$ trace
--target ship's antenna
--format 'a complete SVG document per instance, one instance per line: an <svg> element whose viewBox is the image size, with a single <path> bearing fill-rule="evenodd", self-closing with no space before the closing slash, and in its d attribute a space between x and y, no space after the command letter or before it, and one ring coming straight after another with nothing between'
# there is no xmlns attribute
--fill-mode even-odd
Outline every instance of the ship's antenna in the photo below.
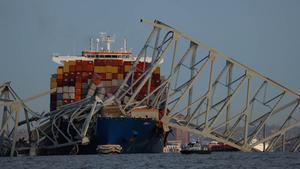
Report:
<svg viewBox="0 0 300 169"><path fill-rule="evenodd" d="M124 47L123 45L124 52L127 52L127 39L125 37L124 42Z"/></svg>
<svg viewBox="0 0 300 169"><path fill-rule="evenodd" d="M96 40L96 51L99 51L99 45L100 39L98 37Z"/></svg>
<svg viewBox="0 0 300 169"><path fill-rule="evenodd" d="M90 38L90 51L93 51L93 38Z"/></svg>

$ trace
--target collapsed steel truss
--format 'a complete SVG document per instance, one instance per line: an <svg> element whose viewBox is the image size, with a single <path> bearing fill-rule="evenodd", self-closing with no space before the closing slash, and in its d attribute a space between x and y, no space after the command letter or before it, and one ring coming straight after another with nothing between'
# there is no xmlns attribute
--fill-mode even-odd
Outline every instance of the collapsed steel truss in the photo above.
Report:
<svg viewBox="0 0 300 169"><path fill-rule="evenodd" d="M142 20L144 23L152 25L153 29L140 52L134 65L116 94L116 99L119 106L125 114L129 114L134 107L145 105L152 108L164 109L165 115L162 120L165 125L206 137L229 145L243 151L298 151L300 144L300 120L299 94L285 87L266 77L252 69L197 41L185 34L165 24L158 21L152 22ZM142 87L146 85L150 86L152 73L159 66L165 70L169 71L159 87L152 92L148 86L148 92L144 99L137 101L136 97ZM145 59L150 56L153 63L149 66L144 68L144 72L141 77L135 80L133 79L137 63Z"/></svg>
<svg viewBox="0 0 300 169"><path fill-rule="evenodd" d="M30 109L25 103L45 95L48 95L51 91L43 93L33 97L23 100L14 92L9 83L6 83L0 86L0 99L1 117L2 121L0 131L0 156L8 155L12 156L24 150L29 152L32 148L34 153L36 149L52 149L69 146L73 146L73 149L69 152L76 154L78 151L78 145L84 145L89 143L90 130L95 124L95 119L93 119L98 111L106 104L112 100L108 100L104 103L97 97L87 98L75 103L63 106L58 110L46 113L37 113ZM28 138L26 142L19 142L21 138L17 138L18 131L26 129L26 133L22 135Z"/></svg>
<svg viewBox="0 0 300 169"><path fill-rule="evenodd" d="M58 110L40 114L33 111L26 106L26 102L48 94L48 92L23 100L14 92L9 83L0 86L0 115L2 119L0 131L0 152L5 153L9 152L11 156L23 146L17 146L17 130L22 127L26 129L29 143L25 148L55 148L67 146L74 146L76 154L79 144L89 143L88 136L95 123L95 114L106 105L117 104L124 115L129 115L134 108L141 106L158 109L165 114L162 120L166 129L173 127L222 142L244 151L298 151L300 144L300 126L299 94L292 91L242 64L203 44L167 25L158 21L150 22L141 20L142 22L152 25L153 29L130 71L122 84L113 97L102 101L95 97L84 99L78 102L63 106ZM160 86L155 89L151 89L151 75L160 66L163 72L166 72ZM140 61L144 61L151 57L151 63L140 70L143 74L136 79L134 74L138 71L137 65ZM144 85L148 88L147 95L141 99L136 99Z"/></svg>

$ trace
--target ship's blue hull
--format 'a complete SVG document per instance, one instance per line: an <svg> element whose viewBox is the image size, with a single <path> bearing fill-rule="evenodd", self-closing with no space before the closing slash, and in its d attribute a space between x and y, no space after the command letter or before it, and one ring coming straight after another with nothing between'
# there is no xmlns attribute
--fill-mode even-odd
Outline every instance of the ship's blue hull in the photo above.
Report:
<svg viewBox="0 0 300 169"><path fill-rule="evenodd" d="M163 152L163 143L164 145L163 136L163 130L161 127L157 127L157 122L153 120L149 119L140 119L119 117L115 118L98 117L97 121L96 132L96 142L98 145L111 144L117 144L122 146L122 153L159 153Z"/></svg>

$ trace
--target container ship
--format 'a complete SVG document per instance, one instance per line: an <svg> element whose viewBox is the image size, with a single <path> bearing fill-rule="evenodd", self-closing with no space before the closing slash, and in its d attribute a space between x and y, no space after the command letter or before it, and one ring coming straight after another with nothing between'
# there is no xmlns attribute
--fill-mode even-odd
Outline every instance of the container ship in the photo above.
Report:
<svg viewBox="0 0 300 169"><path fill-rule="evenodd" d="M103 34L95 40L91 39L89 50L82 51L81 56L54 56L52 60L60 65L57 68L57 72L51 76L51 83L50 87L52 92L50 97L50 111L58 110L63 106L69 104L74 103L83 99L96 96L103 100L110 98L117 91L136 59L131 52L127 50L127 41L124 39L124 47L119 51L111 51L111 45L115 40L113 36ZM155 109L136 108L132 111L130 116L124 116L116 105L109 105L104 107L101 111L97 112L97 118L90 139L90 145L86 148L82 149L80 153L90 154L91 153L96 153L96 149L98 145L118 145L122 147L122 153L159 153L163 152L163 148L167 137L160 122L161 114L159 110ZM152 75L150 90L152 91L161 84L160 68L158 67ZM137 64L134 74L135 79L139 78L145 69L151 62L146 59ZM144 86L137 96L136 100L142 100L147 92L147 86ZM105 44L105 47L101 47L100 44Z"/></svg>

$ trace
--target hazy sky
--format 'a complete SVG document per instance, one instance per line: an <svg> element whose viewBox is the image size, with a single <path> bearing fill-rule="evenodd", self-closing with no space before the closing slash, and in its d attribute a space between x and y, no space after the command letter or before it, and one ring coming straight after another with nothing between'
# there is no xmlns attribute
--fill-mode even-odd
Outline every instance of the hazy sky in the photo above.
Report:
<svg viewBox="0 0 300 169"><path fill-rule="evenodd" d="M300 73L299 69L300 57L299 53L300 43L300 0L294 0L189 0L153 0L119 1L111 0L107 1L95 0L72 0L68 1L58 0L0 0L0 83L7 81L13 81L12 85L19 95L24 98L40 93L49 89L49 78L51 74L55 73L57 65L50 60L53 53L68 54L79 54L82 49L88 47L89 38L101 32L115 33L120 40L127 36L129 46L137 54L151 28L139 23L140 18L153 20L158 19L186 33L231 57L294 90L300 91ZM47 110L49 106L49 98L45 97L32 105L39 110Z"/></svg>

